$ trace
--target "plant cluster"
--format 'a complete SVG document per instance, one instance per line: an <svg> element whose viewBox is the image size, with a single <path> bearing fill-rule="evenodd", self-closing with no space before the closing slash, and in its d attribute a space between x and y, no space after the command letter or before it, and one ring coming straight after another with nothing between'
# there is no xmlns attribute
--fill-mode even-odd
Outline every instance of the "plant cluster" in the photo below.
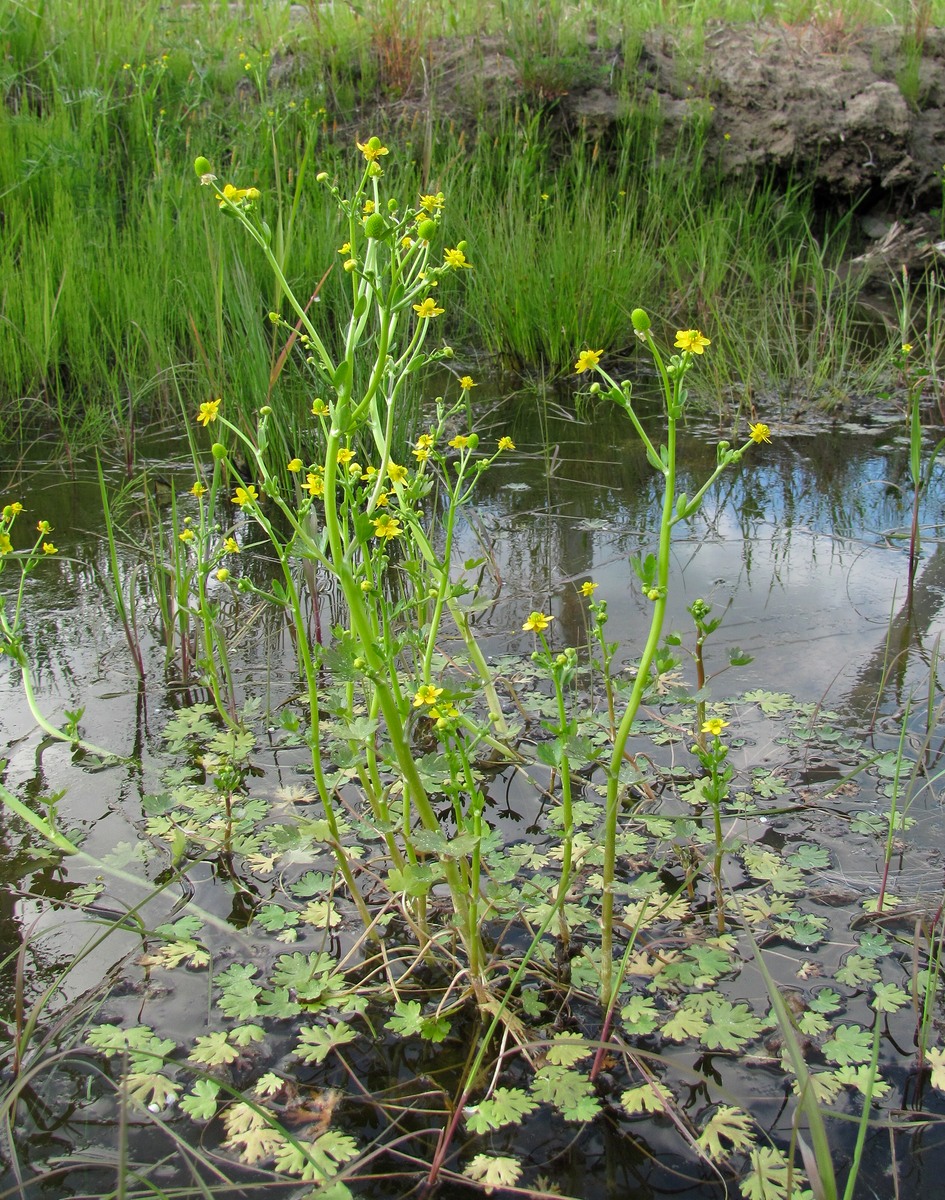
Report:
<svg viewBox="0 0 945 1200"><path fill-rule="evenodd" d="M695 515L718 478L771 439L769 425L755 420L742 441L717 443L714 470L689 494L677 489L677 439L693 375L713 346L701 329L679 328L669 354L661 348L645 309L631 312L632 330L654 363L663 405L661 441L641 422L631 384L606 370L603 349L583 348L573 365L595 402L616 405L640 441L662 492L656 545L630 565L651 614L649 633L630 667L607 634L607 600L586 580L587 645L559 645L552 611L521 613L529 655L496 665L476 639L482 561L456 561L457 534L481 476L516 448L508 436L487 445L474 426L474 377L463 374L406 441L412 379L453 352L433 335L479 261L464 239L449 236L450 200L439 191L408 195L387 177L390 149L376 136L357 144L361 170L350 193L325 171L316 178L343 221L344 315L331 330L291 284L262 188L221 180L203 156L194 165L216 219L252 241L277 283L270 319L285 354L295 349L311 401L307 428L285 421L276 403L260 404L254 423L232 418L225 394L200 401L191 426L195 482L171 507L172 562L160 604L187 682L205 687L208 703L182 708L164 734L175 763L146 803L137 858L170 863L161 887L186 881L191 866L211 862L242 917L236 948L218 950L208 932L221 926L192 902L153 930L126 916L147 946L137 965L149 976L188 972L205 980L206 1033L173 1037L145 1021L92 1020L83 1042L109 1062L103 1070L123 1114L148 1111L198 1177L222 1161L313 1185L313 1194L342 1198L375 1168L435 1185L455 1173L489 1193L520 1184L527 1168L506 1135L538 1112L578 1126L607 1121L630 1137L640 1121L665 1115L694 1168L737 1181L747 1200L839 1195L824 1108L854 1094L864 1098L845 1196L851 1197L873 1104L884 1095L878 1057L884 1019L913 1020L933 1086L945 1075L933 1037L943 912L929 914L910 981L884 926L861 931L826 985L806 985L820 968L804 959L790 1011L760 947L785 944L813 956L826 941L830 917L803 899L831 856L808 840L775 848L747 829L784 813L785 777L758 772L740 789L732 759L734 716L747 705L791 723L787 737L829 740L849 757L850 772L893 770L888 823L849 815L851 830L885 838L889 863L921 776L903 741L891 769L826 725L831 716L761 690L724 706L708 693L704 643L719 627L704 600L691 603L697 690L675 706L664 702L683 636L665 631L673 530ZM290 702L270 729L306 783L268 795L253 782L260 704L241 703L234 676L228 597L275 611L290 632L295 661ZM767 1134L762 1118L703 1079L689 1104L674 1074L673 1046L708 1055L753 1055L794 1089L789 1135ZM431 1084L376 1094L359 1080L361 1063L397 1044L452 1051ZM540 777L541 820L530 838L510 842L493 816L490 787L497 776ZM12 1132L32 1073L32 1020L15 1019L16 1070L3 1113ZM388 1124L377 1146L363 1146L336 1115L341 1085ZM32 548L15 552L10 534L22 506L4 509L0 560L30 572L55 549L42 522ZM4 790L2 800L67 854L79 848ZM129 863L116 853L78 905L94 904L111 871L127 879ZM250 545L266 551L274 567L266 582L240 565ZM740 995L742 966L752 961L766 984L763 995ZM884 914L900 902L883 886L864 911ZM182 1121L208 1125L207 1141L190 1150ZM858 996L877 1018L843 1019ZM47 730L78 743L77 713L66 731ZM133 610L118 605L133 646ZM14 653L21 602L7 632ZM29 694L29 660L16 658ZM530 1195L551 1191L536 1175Z"/></svg>

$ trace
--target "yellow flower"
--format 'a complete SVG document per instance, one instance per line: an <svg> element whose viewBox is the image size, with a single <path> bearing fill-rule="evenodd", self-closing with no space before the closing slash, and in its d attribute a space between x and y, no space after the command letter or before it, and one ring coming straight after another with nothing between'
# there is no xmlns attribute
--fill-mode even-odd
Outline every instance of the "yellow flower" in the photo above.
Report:
<svg viewBox="0 0 945 1200"><path fill-rule="evenodd" d="M442 314L445 310L441 307L437 307L434 299L428 296L422 303L413 305L413 309L421 319L434 317Z"/></svg>
<svg viewBox="0 0 945 1200"><path fill-rule="evenodd" d="M721 735L723 728L727 727L730 723L719 718L712 718L703 722L701 729L701 733L708 733L717 736Z"/></svg>
<svg viewBox="0 0 945 1200"><path fill-rule="evenodd" d="M437 728L443 728L449 720L459 716L459 710L451 703L432 707L425 715L436 722Z"/></svg>
<svg viewBox="0 0 945 1200"><path fill-rule="evenodd" d="M469 444L469 435L455 435L448 443L449 447L453 449L460 450L467 448Z"/></svg>
<svg viewBox="0 0 945 1200"><path fill-rule="evenodd" d="M375 202L372 200L367 200L364 204L362 210L363 215L367 216L373 214L375 210Z"/></svg>
<svg viewBox="0 0 945 1200"><path fill-rule="evenodd" d="M413 707L421 707L425 705L434 705L444 689L434 687L431 685L422 685L418 690L414 697L413 702Z"/></svg>
<svg viewBox="0 0 945 1200"><path fill-rule="evenodd" d="M338 450L337 459L340 464L345 465L349 463L354 458L355 452L349 448L342 448Z"/></svg>
<svg viewBox="0 0 945 1200"><path fill-rule="evenodd" d="M554 619L552 615L546 615L539 611L533 611L529 615L522 627L522 631L529 631L537 633L541 632L549 627L550 621Z"/></svg>
<svg viewBox="0 0 945 1200"><path fill-rule="evenodd" d="M11 553L13 549L11 541L7 533L0 533L0 555L5 555Z"/></svg>
<svg viewBox="0 0 945 1200"><path fill-rule="evenodd" d="M57 547L51 542L42 542L42 550L45 555L55 555L58 551Z"/></svg>
<svg viewBox="0 0 945 1200"><path fill-rule="evenodd" d="M435 440L433 435L429 433L426 433L419 436L416 443L416 448L430 450L434 445Z"/></svg>
<svg viewBox="0 0 945 1200"><path fill-rule="evenodd" d="M357 149L361 151L365 158L369 162L376 162L378 158L389 154L389 149L381 144L380 140L376 137L371 137L366 144L356 143Z"/></svg>
<svg viewBox="0 0 945 1200"><path fill-rule="evenodd" d="M330 411L328 406L323 399L317 398L313 401L311 411L313 416L328 416Z"/></svg>
<svg viewBox="0 0 945 1200"><path fill-rule="evenodd" d="M24 506L19 502L14 502L4 506L1 517L5 520L11 520L16 516L20 514L24 511Z"/></svg>
<svg viewBox="0 0 945 1200"><path fill-rule="evenodd" d="M186 528L178 535L180 541L185 544L193 541L196 535L193 529Z"/></svg>
<svg viewBox="0 0 945 1200"><path fill-rule="evenodd" d="M392 461L388 465L388 476L392 483L403 483L407 480L408 474L407 468Z"/></svg>
<svg viewBox="0 0 945 1200"><path fill-rule="evenodd" d="M404 235L401 239L400 244L402 248L407 249L413 246L414 242L413 238L408 235Z"/></svg>
<svg viewBox="0 0 945 1200"><path fill-rule="evenodd" d="M222 583L226 582L230 578L231 572L226 567L216 570L215 576L218 581Z"/></svg>
<svg viewBox="0 0 945 1200"><path fill-rule="evenodd" d="M321 497L324 493L324 479L320 476L313 473L309 473L306 478L306 482L303 486L303 489L308 491L312 497Z"/></svg>
<svg viewBox="0 0 945 1200"><path fill-rule="evenodd" d="M417 446L412 451L412 453L419 462L426 462L430 457L430 451L428 448Z"/></svg>
<svg viewBox="0 0 945 1200"><path fill-rule="evenodd" d="M204 402L200 405L197 417L197 422L206 427L217 419L220 406L222 402L221 397L215 400Z"/></svg>
<svg viewBox="0 0 945 1200"><path fill-rule="evenodd" d="M293 473L297 473L301 471L303 464L301 459L297 457L293 457L287 464L287 470Z"/></svg>
<svg viewBox="0 0 945 1200"><path fill-rule="evenodd" d="M580 352L579 357L574 369L577 374L594 368L598 365L600 358L603 353L603 349L595 351L593 350L585 350Z"/></svg>
<svg viewBox="0 0 945 1200"><path fill-rule="evenodd" d="M385 491L381 491L377 496L375 503L377 507L387 507L389 500L389 492Z"/></svg>
<svg viewBox="0 0 945 1200"><path fill-rule="evenodd" d="M498 440L497 447L499 451L515 450L515 445L511 437L503 436Z"/></svg>
<svg viewBox="0 0 945 1200"><path fill-rule="evenodd" d="M446 265L454 269L459 269L464 268L471 269L472 264L467 261L464 253L461 249L455 248L447 248L444 252Z"/></svg>
<svg viewBox="0 0 945 1200"><path fill-rule="evenodd" d="M754 424L750 427L749 434L751 440L757 444L764 442L770 443L770 430L768 425L760 422Z"/></svg>
<svg viewBox="0 0 945 1200"><path fill-rule="evenodd" d="M342 256L348 255L351 251L351 246L349 242L345 242L337 251Z"/></svg>
<svg viewBox="0 0 945 1200"><path fill-rule="evenodd" d="M49 534L52 530L52 525L46 520L42 519L37 522L36 530L41 534Z"/></svg>
<svg viewBox="0 0 945 1200"><path fill-rule="evenodd" d="M233 204L239 204L245 200L252 201L259 199L261 194L255 187L240 189L231 184L227 183L223 189L223 198Z"/></svg>
<svg viewBox="0 0 945 1200"><path fill-rule="evenodd" d="M258 502L259 498L258 494L254 485L249 484L245 487L237 486L231 502L241 507Z"/></svg>
<svg viewBox="0 0 945 1200"><path fill-rule="evenodd" d="M674 347L684 351L700 355L704 352L704 348L711 344L710 340L703 335L699 330L691 329L692 330L677 331Z"/></svg>
<svg viewBox="0 0 945 1200"><path fill-rule="evenodd" d="M598 583L590 581L586 581L580 585L580 590L583 597L592 597L599 585Z"/></svg>
<svg viewBox="0 0 945 1200"><path fill-rule="evenodd" d="M432 216L445 205L445 198L442 192L435 194L420 195L420 207Z"/></svg>
<svg viewBox="0 0 945 1200"><path fill-rule="evenodd" d="M459 384L462 390L467 391L477 385L470 375L465 375L460 378Z"/></svg>
<svg viewBox="0 0 945 1200"><path fill-rule="evenodd" d="M231 536L224 538L223 549L225 553L232 553L236 554L240 553L240 547L237 541Z"/></svg>
<svg viewBox="0 0 945 1200"><path fill-rule="evenodd" d="M903 343L901 347L902 354L908 354L912 351L913 347L912 343Z"/></svg>
<svg viewBox="0 0 945 1200"><path fill-rule="evenodd" d="M395 517L388 513L383 513L372 521L374 528L374 536L385 541L389 540L398 536L402 533L402 529L399 520Z"/></svg>

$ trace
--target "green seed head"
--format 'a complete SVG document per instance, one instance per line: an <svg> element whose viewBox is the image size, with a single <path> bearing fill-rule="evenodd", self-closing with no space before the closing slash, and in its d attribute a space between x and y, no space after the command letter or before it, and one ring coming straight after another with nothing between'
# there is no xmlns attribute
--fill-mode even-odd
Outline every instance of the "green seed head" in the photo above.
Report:
<svg viewBox="0 0 945 1200"><path fill-rule="evenodd" d="M435 236L436 230L436 223L430 219L426 219L419 224L418 229L418 234L421 239L425 241L429 241Z"/></svg>
<svg viewBox="0 0 945 1200"><path fill-rule="evenodd" d="M211 445L211 452L214 459L219 460L224 460L227 456L227 447L217 441Z"/></svg>
<svg viewBox="0 0 945 1200"><path fill-rule="evenodd" d="M206 157L200 156L195 159L194 166L195 173L199 178L212 172L211 164Z"/></svg>
<svg viewBox="0 0 945 1200"><path fill-rule="evenodd" d="M366 235L369 239L382 240L388 236L390 229L383 215L376 212L367 217L364 222L364 230Z"/></svg>
<svg viewBox="0 0 945 1200"><path fill-rule="evenodd" d="M631 322L634 330L641 333L649 331L651 326L650 319L646 311L641 308L636 308L631 313Z"/></svg>

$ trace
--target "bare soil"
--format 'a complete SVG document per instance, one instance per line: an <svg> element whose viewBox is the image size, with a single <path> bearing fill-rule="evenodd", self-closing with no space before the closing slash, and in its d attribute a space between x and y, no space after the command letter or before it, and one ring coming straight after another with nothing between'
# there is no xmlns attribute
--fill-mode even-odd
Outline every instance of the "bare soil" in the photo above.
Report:
<svg viewBox="0 0 945 1200"><path fill-rule="evenodd" d="M843 29L811 24L797 27L769 25L711 27L699 47L677 32L653 31L644 38L633 63L592 44L569 58L516 59L502 40L482 38L436 42L429 49L423 81L394 106L401 117L431 112L480 130L494 112L523 101L546 108L562 128L606 145L635 105L659 108L661 148L669 155L697 129L705 150L700 161L722 179L773 174L810 181L830 208L855 204L869 248L854 268L888 277L889 269L916 268L941 255L943 174L945 159L945 29L928 29L920 38L900 28Z"/></svg>

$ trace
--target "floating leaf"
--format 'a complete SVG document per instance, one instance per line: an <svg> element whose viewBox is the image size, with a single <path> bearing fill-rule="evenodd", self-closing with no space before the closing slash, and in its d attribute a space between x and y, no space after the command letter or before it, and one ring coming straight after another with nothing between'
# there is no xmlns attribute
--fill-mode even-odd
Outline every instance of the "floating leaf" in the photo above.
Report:
<svg viewBox="0 0 945 1200"><path fill-rule="evenodd" d="M855 988L865 983L871 983L877 981L881 976L875 960L859 954L851 953L846 958L843 965L836 973L835 979L842 984Z"/></svg>
<svg viewBox="0 0 945 1200"><path fill-rule="evenodd" d="M864 1029L857 1025L840 1024L835 1030L833 1038L825 1043L823 1047L824 1056L830 1061L842 1065L865 1062L871 1058L872 1048L872 1036L869 1030Z"/></svg>
<svg viewBox="0 0 945 1200"><path fill-rule="evenodd" d="M834 989L826 987L818 990L809 1002L809 1008L816 1012L829 1014L839 1010L843 1005L842 997Z"/></svg>
<svg viewBox="0 0 945 1200"><path fill-rule="evenodd" d="M659 1026L659 1013L652 999L633 995L621 1010L621 1019L627 1033L638 1035L645 1035L653 1032Z"/></svg>
<svg viewBox="0 0 945 1200"><path fill-rule="evenodd" d="M873 1099L880 1099L891 1090L889 1085L875 1075L869 1063L856 1066L848 1065L837 1069L835 1076L838 1082L843 1085L853 1087L864 1096Z"/></svg>
<svg viewBox="0 0 945 1200"><path fill-rule="evenodd" d="M523 1117L537 1109L537 1101L521 1089L500 1087L496 1089L491 1097L482 1101L477 1105L465 1111L466 1126L473 1132L482 1134L512 1124L519 1124Z"/></svg>
<svg viewBox="0 0 945 1200"><path fill-rule="evenodd" d="M209 1121L216 1115L217 1107L217 1097L221 1086L213 1080L202 1079L195 1082L192 1092L180 1099L180 1108L195 1121Z"/></svg>
<svg viewBox="0 0 945 1200"><path fill-rule="evenodd" d="M830 862L830 853L823 847L802 843L794 851L789 857L789 862L799 869L805 871L811 871L820 870L828 867Z"/></svg>
<svg viewBox="0 0 945 1200"><path fill-rule="evenodd" d="M486 1194L491 1195L498 1188L513 1187L521 1176L522 1168L516 1159L509 1157L494 1157L480 1153L463 1169L463 1176L481 1183Z"/></svg>
<svg viewBox="0 0 945 1200"><path fill-rule="evenodd" d="M876 983L874 987L874 998L870 1005L878 1012L894 1012L903 1007L910 1002L910 996L900 987L894 983Z"/></svg>
<svg viewBox="0 0 945 1200"><path fill-rule="evenodd" d="M926 1051L926 1060L930 1070L930 1076L933 1086L945 1092L945 1050L937 1048L932 1048Z"/></svg>
<svg viewBox="0 0 945 1200"><path fill-rule="evenodd" d="M697 1140L697 1145L711 1161L720 1161L753 1145L755 1141L752 1117L740 1109L724 1105L719 1107L707 1123ZM728 1147L724 1145L722 1139L730 1143Z"/></svg>
<svg viewBox="0 0 945 1200"><path fill-rule="evenodd" d="M339 1166L357 1155L358 1145L354 1138L333 1130L327 1130L314 1141L299 1141L296 1146L284 1140L275 1152L275 1163L277 1170L300 1177L304 1181L312 1182L327 1181L336 1174ZM319 1189L318 1196L328 1195Z"/></svg>
<svg viewBox="0 0 945 1200"><path fill-rule="evenodd" d="M794 698L785 693L768 692L761 689L757 689L752 691L744 693L741 699L745 702L758 704L765 715L772 716L777 716L793 710L798 706Z"/></svg>
<svg viewBox="0 0 945 1200"><path fill-rule="evenodd" d="M745 1200L812 1200L812 1192L799 1186L804 1180L801 1172L794 1168L781 1151L773 1147L763 1147L751 1151L751 1171L739 1182Z"/></svg>
<svg viewBox="0 0 945 1200"><path fill-rule="evenodd" d="M764 1027L764 1022L754 1015L746 1004L733 1004L724 1000L711 1006L709 1013L709 1024L701 1036L701 1043L709 1049L737 1050L747 1042L756 1038Z"/></svg>
<svg viewBox="0 0 945 1200"><path fill-rule="evenodd" d="M672 1093L668 1087L656 1080L650 1080L642 1085L627 1090L622 1093L620 1100L621 1105L628 1114L633 1115L646 1112L657 1113L663 1113L672 1108L675 1102Z"/></svg>
<svg viewBox="0 0 945 1200"><path fill-rule="evenodd" d="M684 1007L679 1009L671 1019L663 1025L661 1032L664 1037L677 1042L681 1042L691 1038L701 1038L707 1027L707 1020L701 1013L695 1012Z"/></svg>
<svg viewBox="0 0 945 1200"><path fill-rule="evenodd" d="M294 1053L301 1061L309 1063L321 1063L331 1050L337 1046L355 1041L357 1032L344 1022L339 1022L335 1025L319 1026L302 1026L299 1031L300 1037Z"/></svg>
<svg viewBox="0 0 945 1200"><path fill-rule="evenodd" d="M195 1042L195 1047L188 1057L188 1061L209 1066L219 1066L228 1064L239 1058L239 1050L228 1042L226 1032L216 1031L207 1035L198 1037Z"/></svg>
<svg viewBox="0 0 945 1200"><path fill-rule="evenodd" d="M531 1092L536 1100L550 1103L556 1106L567 1120L587 1121L592 1119L601 1107L593 1092L593 1086L587 1076L568 1068L549 1064L541 1068L536 1074L531 1085Z"/></svg>
<svg viewBox="0 0 945 1200"><path fill-rule="evenodd" d="M159 1072L136 1072L129 1073L122 1078L122 1085L126 1095L129 1099L151 1109L162 1109L177 1099L181 1087Z"/></svg>
<svg viewBox="0 0 945 1200"><path fill-rule="evenodd" d="M284 1136L269 1125L261 1115L253 1113L259 1121L245 1129L234 1133L223 1142L223 1146L237 1151L241 1161L250 1164L266 1160L271 1157L286 1144Z"/></svg>
<svg viewBox="0 0 945 1200"><path fill-rule="evenodd" d="M566 1031L556 1035L546 1054L546 1061L550 1064L566 1067L571 1066L590 1056L591 1050L580 1033Z"/></svg>

